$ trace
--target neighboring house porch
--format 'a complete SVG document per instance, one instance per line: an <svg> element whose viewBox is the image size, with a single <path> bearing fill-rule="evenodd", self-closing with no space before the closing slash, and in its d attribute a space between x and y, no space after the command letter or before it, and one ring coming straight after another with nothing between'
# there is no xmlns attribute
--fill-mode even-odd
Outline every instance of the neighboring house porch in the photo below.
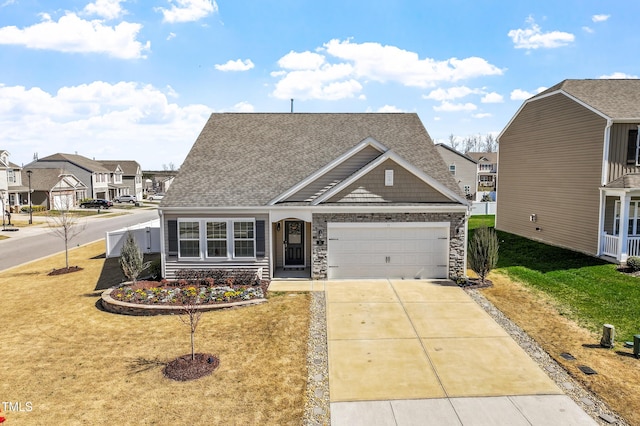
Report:
<svg viewBox="0 0 640 426"><path fill-rule="evenodd" d="M628 257L640 257L640 174L628 174L601 188L601 202L600 239L601 255L612 257L619 262L625 262ZM620 224L628 224L621 228Z"/></svg>

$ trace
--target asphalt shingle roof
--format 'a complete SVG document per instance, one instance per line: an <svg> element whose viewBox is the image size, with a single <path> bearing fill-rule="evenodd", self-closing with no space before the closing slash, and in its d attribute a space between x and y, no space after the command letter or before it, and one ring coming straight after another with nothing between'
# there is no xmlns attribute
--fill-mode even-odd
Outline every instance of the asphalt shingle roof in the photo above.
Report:
<svg viewBox="0 0 640 426"><path fill-rule="evenodd" d="M460 190L433 144L430 137L417 115L412 113L216 113L211 116L193 146L162 203L161 207L186 207L264 206L271 200L335 159L344 154L360 142L370 137L391 149L397 154L462 197Z"/></svg>
<svg viewBox="0 0 640 426"><path fill-rule="evenodd" d="M613 120L640 119L640 79L591 79L573 80L569 79L561 82L531 98L533 99L555 91L561 90L578 99L597 110Z"/></svg>
<svg viewBox="0 0 640 426"><path fill-rule="evenodd" d="M128 176L136 176L139 166L139 162L132 160L124 160L120 161L112 160L97 160L102 166L106 168L112 172L114 172L117 166L119 165L123 171L123 175Z"/></svg>
<svg viewBox="0 0 640 426"><path fill-rule="evenodd" d="M82 168L88 171L93 172L108 173L109 170L96 161L80 155L74 154L57 153L37 160L38 162L55 161L64 161L73 163Z"/></svg>

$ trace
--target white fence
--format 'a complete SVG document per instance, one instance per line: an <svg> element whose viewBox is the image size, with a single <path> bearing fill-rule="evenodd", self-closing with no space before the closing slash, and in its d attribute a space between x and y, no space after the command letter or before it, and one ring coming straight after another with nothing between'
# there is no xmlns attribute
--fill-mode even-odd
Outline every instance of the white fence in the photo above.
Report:
<svg viewBox="0 0 640 426"><path fill-rule="evenodd" d="M473 202L471 209L471 215L496 215L496 202Z"/></svg>
<svg viewBox="0 0 640 426"><path fill-rule="evenodd" d="M144 254L156 253L160 253L160 223L159 218L151 221L143 223L126 228L106 233L106 258L119 257L122 247L127 236L127 232L131 232L138 246Z"/></svg>

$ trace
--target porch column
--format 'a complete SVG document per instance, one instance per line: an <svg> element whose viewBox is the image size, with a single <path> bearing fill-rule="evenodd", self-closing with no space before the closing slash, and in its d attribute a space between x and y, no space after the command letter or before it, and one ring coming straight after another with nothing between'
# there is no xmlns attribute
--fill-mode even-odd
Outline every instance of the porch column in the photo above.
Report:
<svg viewBox="0 0 640 426"><path fill-rule="evenodd" d="M621 208L619 222L619 241L617 261L621 262L626 262L628 255L628 227L629 221L630 199L631 199L629 193L626 192L620 196Z"/></svg>

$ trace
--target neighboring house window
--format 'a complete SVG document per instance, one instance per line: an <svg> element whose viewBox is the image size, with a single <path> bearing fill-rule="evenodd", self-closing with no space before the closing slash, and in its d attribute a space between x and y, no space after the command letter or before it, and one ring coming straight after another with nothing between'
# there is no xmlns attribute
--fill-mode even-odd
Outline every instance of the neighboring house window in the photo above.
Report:
<svg viewBox="0 0 640 426"><path fill-rule="evenodd" d="M471 189L469 185L464 185L464 191L465 195L469 195Z"/></svg>
<svg viewBox="0 0 640 426"><path fill-rule="evenodd" d="M638 157L639 148L638 131L637 129L629 130L628 136L627 155L627 164L640 165Z"/></svg>
<svg viewBox="0 0 640 426"><path fill-rule="evenodd" d="M628 230L627 228L628 235L640 235L640 200L636 201L635 200L630 202L628 225ZM619 235L621 204L619 200L615 202L614 221L614 235Z"/></svg>
<svg viewBox="0 0 640 426"><path fill-rule="evenodd" d="M206 222L207 232L207 257L228 257L227 244L227 222Z"/></svg>
<svg viewBox="0 0 640 426"><path fill-rule="evenodd" d="M7 170L8 179L8 183L11 184L11 183L15 183L14 171L12 170Z"/></svg>
<svg viewBox="0 0 640 426"><path fill-rule="evenodd" d="M488 171L492 171L493 167L492 168L492 164L481 164L480 167L480 171L486 172Z"/></svg>
<svg viewBox="0 0 640 426"><path fill-rule="evenodd" d="M199 222L179 222L179 251L180 257L200 257Z"/></svg>
<svg viewBox="0 0 640 426"><path fill-rule="evenodd" d="M234 229L234 236L233 240L234 246L234 257L255 257L255 241L254 222L239 221L233 223Z"/></svg>
<svg viewBox="0 0 640 426"><path fill-rule="evenodd" d="M451 164L450 166L449 164L449 170L451 173L451 174L455 176L456 172L456 166L455 164Z"/></svg>

